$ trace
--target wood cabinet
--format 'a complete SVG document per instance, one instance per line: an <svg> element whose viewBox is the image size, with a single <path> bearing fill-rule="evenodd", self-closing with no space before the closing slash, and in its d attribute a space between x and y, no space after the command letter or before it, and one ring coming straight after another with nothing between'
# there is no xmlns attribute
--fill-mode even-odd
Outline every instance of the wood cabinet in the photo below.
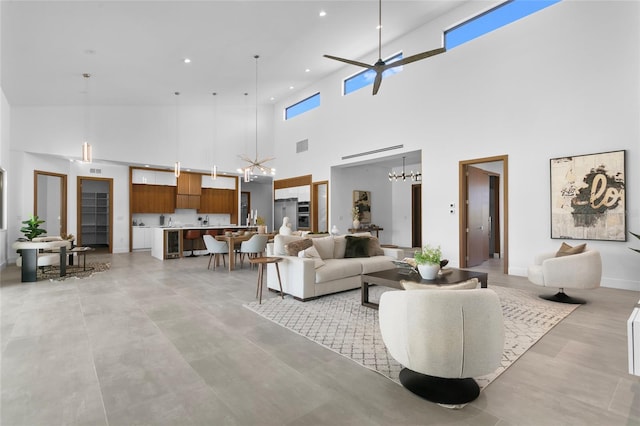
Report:
<svg viewBox="0 0 640 426"><path fill-rule="evenodd" d="M176 187L160 185L136 184L132 184L132 213L173 213L176 208Z"/></svg>
<svg viewBox="0 0 640 426"><path fill-rule="evenodd" d="M202 185L201 187L202 175L200 174L190 173L184 172L178 177L177 182L177 195L201 195Z"/></svg>
<svg viewBox="0 0 640 426"><path fill-rule="evenodd" d="M201 195L190 195L178 194L176 197L176 208L185 209L200 209L201 203Z"/></svg>
<svg viewBox="0 0 640 426"><path fill-rule="evenodd" d="M221 213L233 215L237 212L237 190L224 189L205 188L202 189L201 202L197 213Z"/></svg>

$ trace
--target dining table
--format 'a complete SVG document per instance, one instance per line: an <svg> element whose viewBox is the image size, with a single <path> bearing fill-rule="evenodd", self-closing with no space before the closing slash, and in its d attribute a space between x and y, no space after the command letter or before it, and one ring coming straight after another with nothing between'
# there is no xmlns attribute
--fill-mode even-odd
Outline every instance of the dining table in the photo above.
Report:
<svg viewBox="0 0 640 426"><path fill-rule="evenodd" d="M254 234L245 234L247 233L241 235L232 233L231 235L224 234L215 236L215 239L219 241L223 241L227 242L228 247L229 251L229 257L228 268L231 272L235 267L236 244L238 244L237 250L240 249L239 245L244 241L249 240ZM276 233L268 233L269 241L272 241Z"/></svg>
<svg viewBox="0 0 640 426"><path fill-rule="evenodd" d="M226 241L228 246L229 252L229 257L228 268L231 272L235 267L236 248L236 244L240 244L244 241L249 240L253 234L249 234L235 235L234 234L228 235L219 235L215 236L216 240L221 241Z"/></svg>

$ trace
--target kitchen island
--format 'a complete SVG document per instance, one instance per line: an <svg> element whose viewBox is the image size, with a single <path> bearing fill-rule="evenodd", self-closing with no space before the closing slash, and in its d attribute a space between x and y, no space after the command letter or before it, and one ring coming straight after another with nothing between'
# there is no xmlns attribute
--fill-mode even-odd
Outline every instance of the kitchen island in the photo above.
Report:
<svg viewBox="0 0 640 426"><path fill-rule="evenodd" d="M183 257L184 237L187 231L194 230L199 231L201 236L210 231L216 235L224 235L225 231L238 232L249 230L255 232L257 228L253 227L230 225L196 226L184 225L186 226L158 227L153 227L152 232L151 256L160 260L179 258ZM202 237L197 240L192 240L194 251L206 251Z"/></svg>

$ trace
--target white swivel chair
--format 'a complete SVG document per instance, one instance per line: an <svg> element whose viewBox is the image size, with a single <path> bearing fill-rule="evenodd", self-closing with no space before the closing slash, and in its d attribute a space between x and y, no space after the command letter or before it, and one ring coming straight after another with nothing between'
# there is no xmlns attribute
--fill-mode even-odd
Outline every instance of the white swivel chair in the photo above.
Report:
<svg viewBox="0 0 640 426"><path fill-rule="evenodd" d="M490 289L443 290L422 290L390 291L381 294L379 308L379 323L383 340L392 357L405 367L400 373L400 382L410 391L432 402L451 405L465 404L477 398L480 392L478 384L473 378L494 372L500 366L504 345L504 328L501 304L496 293Z"/></svg>
<svg viewBox="0 0 640 426"><path fill-rule="evenodd" d="M587 303L584 299L569 296L564 292L564 288L585 289L593 289L600 286L602 271L602 265L600 253L595 250L587 250L581 253L564 256L556 257L556 251L539 255L534 258L534 264L528 268L528 280L534 284L545 287L559 288L558 294L550 295L539 295L544 299L562 303L581 304Z"/></svg>
<svg viewBox="0 0 640 426"><path fill-rule="evenodd" d="M214 271L218 262L219 256L221 256L223 260L223 264L226 268L226 264L224 255L229 253L228 246L225 241L219 241L215 239L212 235L206 234L202 236L207 250L210 255L208 269L210 269L212 258L214 261Z"/></svg>
<svg viewBox="0 0 640 426"><path fill-rule="evenodd" d="M256 257L261 254L265 252L268 239L268 235L262 234L254 234L249 240L241 242L240 253L241 268L243 264L244 256L247 255L250 257Z"/></svg>

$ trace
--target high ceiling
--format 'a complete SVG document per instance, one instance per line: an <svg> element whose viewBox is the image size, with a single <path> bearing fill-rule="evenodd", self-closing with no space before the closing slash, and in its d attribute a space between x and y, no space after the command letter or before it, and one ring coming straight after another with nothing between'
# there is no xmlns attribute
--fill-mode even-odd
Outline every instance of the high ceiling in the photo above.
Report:
<svg viewBox="0 0 640 426"><path fill-rule="evenodd" d="M291 0L287 1L54 1L2 0L1 45L2 87L10 104L16 106L43 105L80 105L87 102L86 87L92 105L167 105L175 102L174 91L181 91L181 103L210 104L212 91L218 93L218 101L230 104L246 102L244 92L255 94L256 62L253 56L258 53L258 99L260 103L278 101L343 67L349 74L360 70L322 57L325 53L372 63L377 59L378 2L374 0L344 1ZM437 0L418 1L382 0L383 42L382 56L388 56L396 52L385 52L384 44L414 29L469 0ZM441 46L425 45L418 50L403 52L408 55ZM84 72L92 75L88 82L81 76ZM184 58L192 59L190 65L183 62ZM327 16L318 16L324 10Z"/></svg>

